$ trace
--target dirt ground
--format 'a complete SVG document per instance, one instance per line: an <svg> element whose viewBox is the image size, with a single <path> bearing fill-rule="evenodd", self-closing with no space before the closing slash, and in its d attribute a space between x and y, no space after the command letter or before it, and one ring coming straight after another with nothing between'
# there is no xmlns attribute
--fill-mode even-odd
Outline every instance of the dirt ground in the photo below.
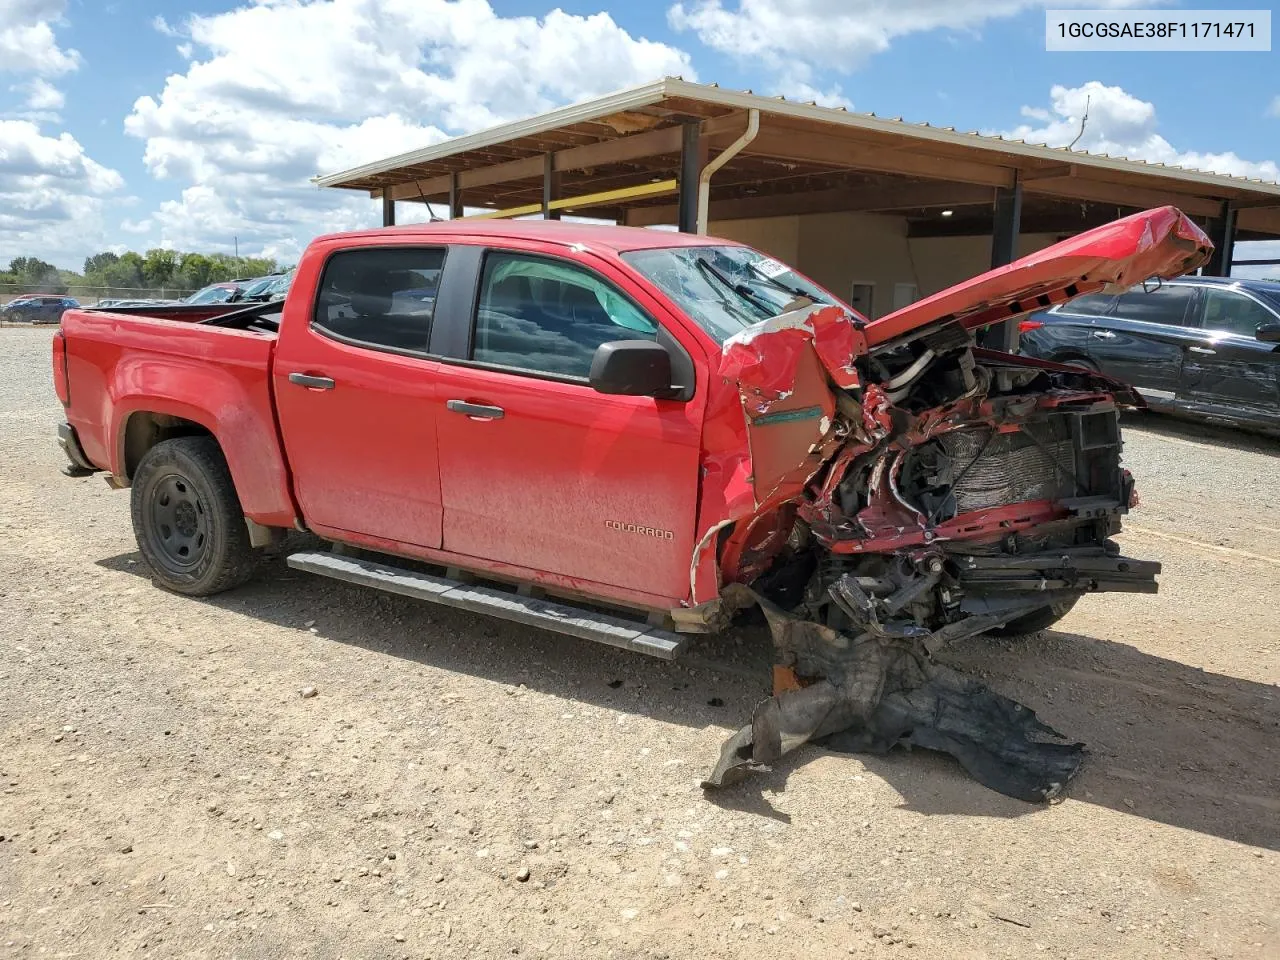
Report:
<svg viewBox="0 0 1280 960"><path fill-rule="evenodd" d="M277 562L250 586L206 602L168 595L151 584L130 534L127 494L60 475L46 329L0 329L0 855L0 957L420 958L473 957L1133 957L1280 957L1280 645L1273 608L1280 591L1280 443L1146 416L1127 425L1127 455L1144 502L1124 540L1129 553L1165 562L1161 595L1089 597L1054 631L1025 642L972 641L945 655L1091 747L1086 767L1059 805L1029 806L980 788L949 758L918 751L874 759L804 748L768 776L710 798L697 787L725 739L766 692L768 652L752 629L700 644L676 665L293 573Z"/></svg>

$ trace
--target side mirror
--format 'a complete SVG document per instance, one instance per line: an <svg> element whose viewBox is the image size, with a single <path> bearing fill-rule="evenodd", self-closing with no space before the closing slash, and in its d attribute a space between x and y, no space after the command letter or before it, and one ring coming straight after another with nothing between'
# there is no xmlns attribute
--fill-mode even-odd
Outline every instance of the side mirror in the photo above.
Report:
<svg viewBox="0 0 1280 960"><path fill-rule="evenodd" d="M598 347L593 357L589 375L589 383L598 392L606 394L641 396L662 396L672 391L672 366L670 354L661 344L646 340L621 340L604 343Z"/></svg>
<svg viewBox="0 0 1280 960"><path fill-rule="evenodd" d="M1280 343L1280 322L1267 322L1258 326L1255 335L1256 339L1262 342L1275 343Z"/></svg>

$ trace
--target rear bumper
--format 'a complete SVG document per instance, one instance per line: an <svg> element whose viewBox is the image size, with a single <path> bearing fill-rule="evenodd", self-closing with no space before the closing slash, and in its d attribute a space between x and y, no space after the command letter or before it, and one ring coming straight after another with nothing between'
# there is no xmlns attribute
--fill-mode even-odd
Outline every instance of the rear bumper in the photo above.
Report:
<svg viewBox="0 0 1280 960"><path fill-rule="evenodd" d="M86 457L74 427L67 423L58 424L57 433L59 444L70 462L70 468L66 471L71 475L86 475L100 470Z"/></svg>

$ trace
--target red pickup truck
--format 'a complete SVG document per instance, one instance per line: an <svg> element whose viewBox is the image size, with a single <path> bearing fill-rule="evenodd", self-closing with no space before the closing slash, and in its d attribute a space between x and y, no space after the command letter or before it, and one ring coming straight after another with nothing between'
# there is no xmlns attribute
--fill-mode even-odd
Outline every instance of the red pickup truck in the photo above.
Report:
<svg viewBox="0 0 1280 960"><path fill-rule="evenodd" d="M1112 537L1136 497L1121 463L1117 405L1142 405L1130 388L1091 371L977 348L975 330L1106 287L1156 281L1196 269L1212 251L1205 234L1168 206L1097 228L870 322L791 268L749 247L707 237L570 223L465 221L322 236L307 247L286 300L243 309L226 305L66 311L53 345L54 382L67 416L59 432L74 474L105 470L113 487L129 487L138 546L162 586L199 597L237 586L253 573L255 552L296 527L334 545L289 556L294 567L670 658L689 634L717 630L742 606L758 602L769 616L783 667L775 685L805 717L780 713L787 735L769 734L759 715L727 765L751 764L867 712L814 679L848 674L836 653L892 639L920 650L983 630L1032 631L1050 624L1088 591L1155 591L1158 565L1122 557Z"/></svg>

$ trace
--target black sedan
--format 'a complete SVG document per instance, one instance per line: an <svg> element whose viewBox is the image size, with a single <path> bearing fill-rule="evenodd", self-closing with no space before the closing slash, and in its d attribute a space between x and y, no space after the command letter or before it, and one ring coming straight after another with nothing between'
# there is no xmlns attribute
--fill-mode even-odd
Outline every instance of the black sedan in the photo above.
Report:
<svg viewBox="0 0 1280 960"><path fill-rule="evenodd" d="M1280 282L1187 276L1160 284L1149 283L1116 295L1086 295L1021 321L1020 351L1028 356L1085 366L1134 385L1153 409L1189 414L1271 432L1280 432Z"/></svg>

